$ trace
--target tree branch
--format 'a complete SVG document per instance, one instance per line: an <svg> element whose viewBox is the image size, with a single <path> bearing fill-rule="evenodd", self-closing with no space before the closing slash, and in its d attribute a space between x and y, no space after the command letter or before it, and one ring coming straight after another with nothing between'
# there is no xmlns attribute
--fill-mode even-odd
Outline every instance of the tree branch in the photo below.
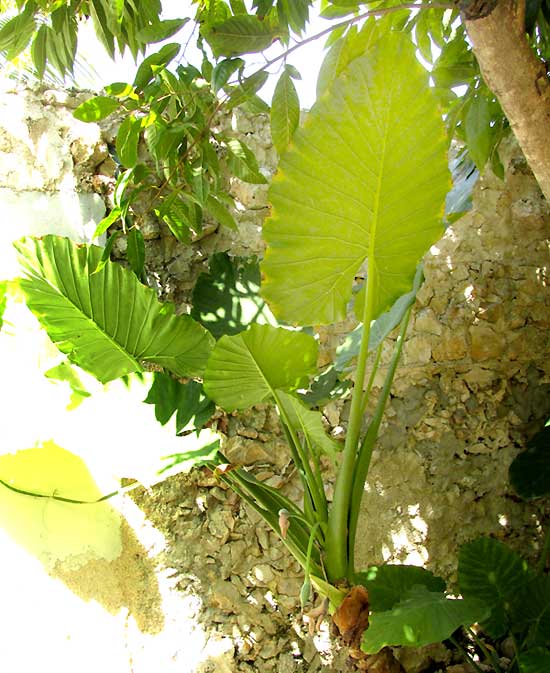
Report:
<svg viewBox="0 0 550 673"><path fill-rule="evenodd" d="M545 63L537 58L528 42L522 17L522 2L517 3L512 0L500 0L485 18L468 19L465 15L465 26L485 81L498 99L523 152L546 198L550 202L550 145L548 138L550 127L550 81Z"/></svg>

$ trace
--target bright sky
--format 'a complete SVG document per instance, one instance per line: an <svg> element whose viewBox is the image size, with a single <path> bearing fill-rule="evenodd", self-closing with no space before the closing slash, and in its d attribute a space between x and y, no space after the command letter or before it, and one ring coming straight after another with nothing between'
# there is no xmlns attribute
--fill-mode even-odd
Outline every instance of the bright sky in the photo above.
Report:
<svg viewBox="0 0 550 673"><path fill-rule="evenodd" d="M118 58L114 64L96 39L93 29L90 25L81 31L80 46L81 52L99 75L96 79L79 82L83 86L95 89L99 89L106 85L116 81L132 81L137 67L130 54ZM287 62L295 66L302 75L302 80L296 82L302 108L309 108L315 100L315 92L317 76L323 57L323 44L327 38L321 38L298 49L290 55ZM196 8L191 6L190 0L162 0L163 8L163 18L175 18L194 17ZM318 17L318 2L310 14L312 20L304 37L315 34L329 27L329 22ZM196 65L200 64L202 57L195 47L196 36L192 35L183 58ZM186 43L195 24L191 20L180 33L170 38L167 42L180 41ZM277 78L272 76L259 94L269 103ZM260 67L264 62L262 55L252 54L247 57L253 72L253 66ZM268 59L280 53L280 47L276 46L267 52ZM160 49L160 44L151 45L150 54ZM270 71L276 73L281 65L275 64Z"/></svg>

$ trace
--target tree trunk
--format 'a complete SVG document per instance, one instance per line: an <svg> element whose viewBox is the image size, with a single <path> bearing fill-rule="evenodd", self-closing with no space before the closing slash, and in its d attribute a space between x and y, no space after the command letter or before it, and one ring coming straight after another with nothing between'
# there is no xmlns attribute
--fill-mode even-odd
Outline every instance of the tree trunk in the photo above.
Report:
<svg viewBox="0 0 550 673"><path fill-rule="evenodd" d="M469 36L484 79L499 101L504 112L546 199L550 202L550 83L545 62L538 59L530 47L525 34L524 21L525 0L498 0L494 6L478 13L479 2L463 1L461 5L465 20L465 26Z"/></svg>

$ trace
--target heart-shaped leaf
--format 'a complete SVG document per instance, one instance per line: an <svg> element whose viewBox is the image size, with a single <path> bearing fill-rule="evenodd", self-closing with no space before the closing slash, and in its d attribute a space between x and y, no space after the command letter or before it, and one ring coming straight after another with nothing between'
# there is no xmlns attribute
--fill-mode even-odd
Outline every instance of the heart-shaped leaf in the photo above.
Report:
<svg viewBox="0 0 550 673"><path fill-rule="evenodd" d="M312 337L306 334L266 325L254 324L247 331L231 336L223 336L217 343L209 359L204 377L204 390L209 397L226 410L244 409L271 399L275 390L292 391L307 384L309 375L315 372L317 357L317 343Z"/></svg>
<svg viewBox="0 0 550 673"><path fill-rule="evenodd" d="M366 571L357 574L356 581L368 589L370 607L373 612L385 611L389 610L406 597L407 593L415 586L422 586L432 592L444 592L446 583L441 579L422 567L406 565L384 565L382 566L372 566Z"/></svg>
<svg viewBox="0 0 550 673"><path fill-rule="evenodd" d="M523 498L528 500L550 494L550 426L546 426L528 442L527 450L519 454L511 464L509 473L511 482L518 494Z"/></svg>
<svg viewBox="0 0 550 673"><path fill-rule="evenodd" d="M448 598L443 594L428 591L425 587L417 587L409 593L409 597L397 604L389 611L375 613L371 616L369 626L363 635L362 648L366 653L374 653L389 645L395 646L400 645L418 647L441 641L451 636L456 629L462 625L468 626L487 617L490 611L483 602L473 598L454 600Z"/></svg>
<svg viewBox="0 0 550 673"><path fill-rule="evenodd" d="M107 260L100 271L96 271L103 254L103 248L76 244L68 239L54 236L46 236L39 239L25 238L15 244L26 277L20 281L27 298L27 304L60 350L68 355L69 359L91 373L103 383L141 369L140 361L154 362L181 376L194 376L202 374L214 340L205 329L188 316L176 316L172 305L160 303L152 289L141 284L132 271Z"/></svg>
<svg viewBox="0 0 550 673"><path fill-rule="evenodd" d="M540 648L536 648L520 654L518 658L521 673L547 673L550 669L550 652L548 649Z"/></svg>
<svg viewBox="0 0 550 673"><path fill-rule="evenodd" d="M270 188L272 215L263 228L268 247L262 269L265 275L263 292L276 316L286 321L303 325L331 323L345 318L355 276L367 258L377 292L374 318L390 306L400 295L410 290L418 261L441 234L444 198L449 188L446 139L443 124L426 72L416 59L414 47L405 34L393 32L376 41L364 56L354 59L334 81L330 91L314 105L302 129L297 130Z"/></svg>
<svg viewBox="0 0 550 673"><path fill-rule="evenodd" d="M462 546L459 554L458 579L460 590L463 596L482 600L491 610L490 617L485 619L482 624L483 629L492 637L499 637L505 634L510 624L510 607L515 596L526 585L530 578L529 570L526 562L503 543L490 538L482 537Z"/></svg>

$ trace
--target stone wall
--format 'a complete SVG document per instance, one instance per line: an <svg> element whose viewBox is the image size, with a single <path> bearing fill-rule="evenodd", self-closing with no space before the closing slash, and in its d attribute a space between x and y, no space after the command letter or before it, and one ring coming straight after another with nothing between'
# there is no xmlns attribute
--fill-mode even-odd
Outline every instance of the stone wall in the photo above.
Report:
<svg viewBox="0 0 550 673"><path fill-rule="evenodd" d="M0 93L0 209L3 224L0 228L0 263L2 279L16 274L17 270L9 243L26 234L56 233L69 236L78 241L89 241L99 220L105 214L105 205L101 196L93 191L92 174L108 155L107 148L98 126L85 124L74 119L71 111L88 95L46 90L33 92L23 89L12 89Z"/></svg>
<svg viewBox="0 0 550 673"><path fill-rule="evenodd" d="M494 534L530 556L536 552L540 522L548 520L548 505L525 505L514 496L506 481L510 461L550 415L548 345L549 309L550 211L519 151L511 141L504 152L505 182L490 175L477 183L473 211L454 224L426 257L425 275L375 453L364 499L357 554L362 564L396 561L423 564L452 580L459 544L480 534ZM138 500L152 521L167 537L168 550L159 562L174 569L180 591L199 594L204 602L201 621L208 622L212 641L223 646L213 670L255 670L254 660L261 661L261 671L332 670L318 652L327 644L304 636L300 620L291 620L297 612L301 573L266 527L207 475L199 472L191 477L177 477ZM75 122L70 113L83 96L47 91L4 93L0 98L0 206L9 230L4 237L52 231L87 240L110 200L115 168L106 150L113 137L113 128ZM177 242L166 227L148 216L143 219L148 276L162 298L174 300L182 313L188 310L191 288L213 252L228 250L232 255L262 254L261 224L268 211L266 187L233 181L230 189L237 200L238 235L225 229L206 228L208 235L185 247ZM274 412L265 406L224 418L225 449L237 461L254 465L257 475L294 497L299 495ZM267 176L275 170L276 156L269 137L267 116L237 115L224 121L253 148ZM323 362L329 361L351 323L320 331ZM326 410L328 428L345 428L348 402L332 402ZM123 260L125 251L122 243L113 252ZM389 345L382 362L389 359Z"/></svg>

